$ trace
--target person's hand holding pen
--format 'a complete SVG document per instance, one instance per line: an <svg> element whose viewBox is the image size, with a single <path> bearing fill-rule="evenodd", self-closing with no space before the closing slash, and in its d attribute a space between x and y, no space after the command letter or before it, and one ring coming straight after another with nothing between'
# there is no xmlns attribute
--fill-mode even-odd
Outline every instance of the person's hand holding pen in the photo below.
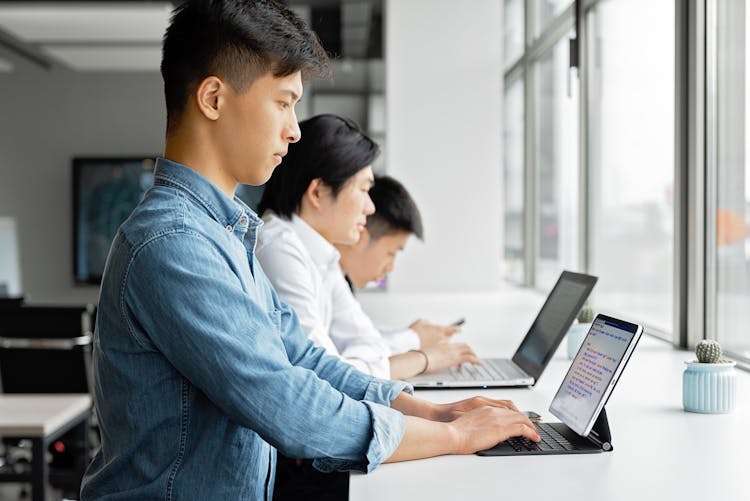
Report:
<svg viewBox="0 0 750 501"><path fill-rule="evenodd" d="M421 319L412 323L409 328L416 332L420 341L420 346L422 349L442 343L448 342L454 334L460 331L460 327L464 322L464 318L448 326L441 326Z"/></svg>

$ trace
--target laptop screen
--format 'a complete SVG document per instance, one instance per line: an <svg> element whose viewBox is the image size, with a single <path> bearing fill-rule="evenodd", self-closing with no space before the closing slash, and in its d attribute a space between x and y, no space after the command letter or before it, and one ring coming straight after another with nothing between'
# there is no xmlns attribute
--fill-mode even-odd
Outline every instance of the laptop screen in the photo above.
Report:
<svg viewBox="0 0 750 501"><path fill-rule="evenodd" d="M519 366L528 374L537 380L550 360L597 281L596 277L588 275L564 271L561 275L512 359L515 364Z"/></svg>
<svg viewBox="0 0 750 501"><path fill-rule="evenodd" d="M642 329L637 325L598 314L582 345L551 404L550 411L575 432L583 436L587 435L593 425L611 390L610 384L617 378L640 336Z"/></svg>

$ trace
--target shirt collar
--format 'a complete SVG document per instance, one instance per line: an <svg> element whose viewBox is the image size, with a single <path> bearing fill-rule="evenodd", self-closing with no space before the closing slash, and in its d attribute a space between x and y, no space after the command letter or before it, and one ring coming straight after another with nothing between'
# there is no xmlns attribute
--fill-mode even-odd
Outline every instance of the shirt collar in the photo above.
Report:
<svg viewBox="0 0 750 501"><path fill-rule="evenodd" d="M290 224L298 236L309 252L316 265L323 267L330 268L338 265L340 258L340 254L336 248L306 222L296 214L293 214Z"/></svg>
<svg viewBox="0 0 750 501"><path fill-rule="evenodd" d="M248 229L259 229L263 222L244 202L237 197L231 198L208 180L193 169L164 158L157 158L154 174L154 185L172 186L185 192L205 208L212 218L229 230L230 228L244 234Z"/></svg>

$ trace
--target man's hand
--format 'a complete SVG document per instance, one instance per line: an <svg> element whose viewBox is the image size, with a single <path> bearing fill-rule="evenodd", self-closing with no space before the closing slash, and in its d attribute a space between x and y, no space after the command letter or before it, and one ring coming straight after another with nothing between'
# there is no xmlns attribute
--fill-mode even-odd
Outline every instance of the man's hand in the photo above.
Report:
<svg viewBox="0 0 750 501"><path fill-rule="evenodd" d="M456 326L442 326L431 323L425 320L420 319L411 324L409 328L416 332L420 341L420 347L423 349L427 347L432 346L449 341L454 334L460 331L460 327Z"/></svg>
<svg viewBox="0 0 750 501"><path fill-rule="evenodd" d="M427 371L428 373L437 371L465 363L471 363L481 365L481 362L471 348L466 343L443 343L421 349L428 358Z"/></svg>
<svg viewBox="0 0 750 501"><path fill-rule="evenodd" d="M490 407L506 409L518 412L518 410L511 400L497 400L479 396L475 396L467 399L455 402L443 404L433 404L433 413L431 418L436 421L448 422L453 421L466 413L479 408L486 407Z"/></svg>
<svg viewBox="0 0 750 501"><path fill-rule="evenodd" d="M477 397L450 404L441 405L428 402L403 392L391 403L391 407L406 415L406 428L403 438L396 451L386 462L394 462L435 456L445 454L471 454L477 451L489 448L513 436L523 436L535 441L540 440L536 429L526 415L516 411L512 402L505 400L495 400ZM453 417L451 422L437 422L439 412L444 413L443 418Z"/></svg>
<svg viewBox="0 0 750 501"><path fill-rule="evenodd" d="M524 414L506 408L490 406L484 406L465 413L448 425L453 429L455 449L453 454L471 454L491 447L511 437L522 436L537 442L541 440L532 422Z"/></svg>

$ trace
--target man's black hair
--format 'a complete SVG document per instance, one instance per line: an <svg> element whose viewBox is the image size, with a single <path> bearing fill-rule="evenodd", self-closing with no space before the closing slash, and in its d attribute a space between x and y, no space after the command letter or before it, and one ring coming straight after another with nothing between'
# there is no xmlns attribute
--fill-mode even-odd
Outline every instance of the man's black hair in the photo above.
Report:
<svg viewBox="0 0 750 501"><path fill-rule="evenodd" d="M387 235L403 231L414 235L421 240L423 239L423 226L420 212L415 202L404 186L398 181L388 176L376 176L374 184L370 190L369 194L375 206L375 212L367 217L367 229L372 241Z"/></svg>
<svg viewBox="0 0 750 501"><path fill-rule="evenodd" d="M363 168L370 166L380 153L379 146L363 132L354 121L325 113L300 122L301 140L289 145L288 152L280 166L276 168L266 185L258 210L261 215L267 210L271 210L281 217L288 219L300 209L303 196L312 181L318 178L333 191L333 195L337 196L344 184Z"/></svg>
<svg viewBox="0 0 750 501"><path fill-rule="evenodd" d="M243 92L257 78L270 71L276 77L285 77L300 71L304 80L329 75L328 59L315 33L291 10L274 0L186 0L175 9L164 37L161 66L167 110L167 130L176 125L191 95L205 78L214 75L229 83L236 92Z"/></svg>

